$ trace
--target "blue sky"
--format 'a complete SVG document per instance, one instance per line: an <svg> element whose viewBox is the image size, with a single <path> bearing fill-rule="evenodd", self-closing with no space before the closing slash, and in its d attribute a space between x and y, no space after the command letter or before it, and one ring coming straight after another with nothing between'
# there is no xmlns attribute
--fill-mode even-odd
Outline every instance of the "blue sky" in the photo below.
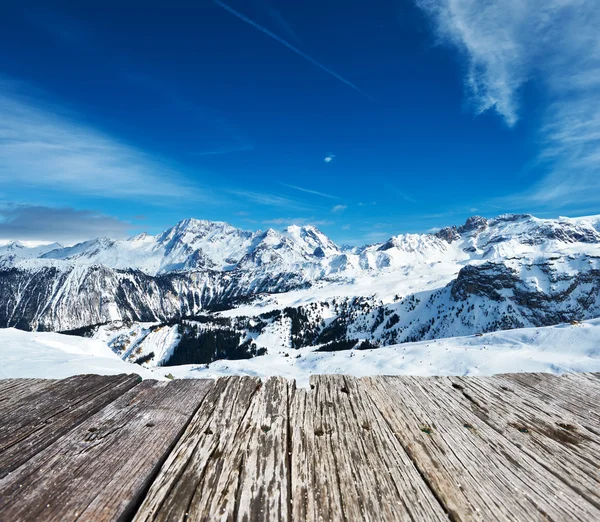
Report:
<svg viewBox="0 0 600 522"><path fill-rule="evenodd" d="M99 235L122 235L144 231L155 233L187 217L226 221L246 229L281 228L290 223L315 224L339 243L373 243L402 232L418 232L461 222L471 214L491 216L506 212L529 212L543 217L600 213L600 45L596 33L600 18L592 0L486 0L414 0L332 1L250 0L144 3L124 1L92 5L86 2L12 2L2 7L0 31L0 239L59 240L67 242Z"/></svg>

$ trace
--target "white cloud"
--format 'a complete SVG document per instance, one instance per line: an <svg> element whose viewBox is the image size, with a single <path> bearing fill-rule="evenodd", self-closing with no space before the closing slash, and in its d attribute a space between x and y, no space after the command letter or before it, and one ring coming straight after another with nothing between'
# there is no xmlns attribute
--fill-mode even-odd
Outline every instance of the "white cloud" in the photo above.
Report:
<svg viewBox="0 0 600 522"><path fill-rule="evenodd" d="M0 88L5 92L0 95L0 182L7 187L23 189L34 188L86 195L116 198L147 198L200 197L198 191L185 182L174 170L152 156L77 121L74 116L55 106L47 105L11 91L14 85L0 79Z"/></svg>
<svg viewBox="0 0 600 522"><path fill-rule="evenodd" d="M331 210L331 212L335 213L339 213L342 212L347 209L347 205L346 205L338 204L340 205L335 205Z"/></svg>
<svg viewBox="0 0 600 522"><path fill-rule="evenodd" d="M97 212L88 210L76 210L72 208L57 208L42 206L20 205L14 205L6 207L0 207L0 240L24 240L42 242L54 241L68 243L95 238L100 236L117 237L123 237L131 227L131 224Z"/></svg>
<svg viewBox="0 0 600 522"><path fill-rule="evenodd" d="M538 166L545 169L546 176L529 191L521 195L522 202L564 206L569 204L596 201L600 199L600 73L600 11L596 0L416 0L417 4L435 20L438 37L460 49L467 60L466 86L476 113L493 110L503 117L508 126L514 126L524 113L521 98L524 85L533 80L540 91L537 99L545 104L542 113L543 123L539 130L541 149Z"/></svg>
<svg viewBox="0 0 600 522"><path fill-rule="evenodd" d="M329 163L333 161L333 160L336 156L334 154L330 154L325 157L324 160L325 163Z"/></svg>

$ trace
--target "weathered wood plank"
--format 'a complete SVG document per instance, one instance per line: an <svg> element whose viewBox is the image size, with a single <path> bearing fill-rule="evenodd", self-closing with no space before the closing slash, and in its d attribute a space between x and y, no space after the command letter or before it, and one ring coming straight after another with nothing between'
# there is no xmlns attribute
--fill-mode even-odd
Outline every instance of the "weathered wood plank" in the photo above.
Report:
<svg viewBox="0 0 600 522"><path fill-rule="evenodd" d="M48 379L6 379L0 381L0 416L7 408L12 408L14 404L25 398L53 385L57 381Z"/></svg>
<svg viewBox="0 0 600 522"><path fill-rule="evenodd" d="M600 511L503 436L485 423L450 392L446 392L426 378L404 377L361 378L360 387L366 391L386 418L404 447L454 520L496 520L503 521L526 520L600 520Z"/></svg>
<svg viewBox="0 0 600 522"><path fill-rule="evenodd" d="M432 387L438 386L444 393L454 394L462 403L463 408L471 409L477 417L516 445L547 470L582 495L591 503L600 509L600 438L581 426L576 417L533 396L520 390L507 391L503 380L488 377L478 378L443 377L430 380ZM476 432L479 425L474 425L470 429ZM600 392L596 398L600 404Z"/></svg>
<svg viewBox="0 0 600 522"><path fill-rule="evenodd" d="M517 387L547 403L571 413L579 418L581 423L589 427L590 431L600 434L597 427L600 422L600 410L598 406L597 396L589 384L582 382L575 386L572 380L551 374L543 373L532 373L528 374L503 374L494 377L505 381L505 386L510 389Z"/></svg>
<svg viewBox="0 0 600 522"><path fill-rule="evenodd" d="M284 521L289 520L291 509L289 494L291 450L289 436L289 402L293 384L282 377L272 377L265 382L253 401L244 422L244 432L238 436L243 439L238 448L239 468L241 472L237 488L239 492L234 510L235 518L239 520ZM231 460L231 456L225 455L226 460Z"/></svg>
<svg viewBox="0 0 600 522"><path fill-rule="evenodd" d="M0 481L0 511L2 520L87 521L110 521L130 518L167 455L210 389L214 386L213 381L199 380L183 380L168 383L152 381L145 381L121 396Z"/></svg>
<svg viewBox="0 0 600 522"><path fill-rule="evenodd" d="M243 460L241 446L244 439L240 434L251 428L247 414L255 397L262 386L259 379L247 377L225 377L217 380L215 387L207 396L203 405L191 421L187 429L162 467L135 517L135 521L210 520L236 520L237 503Z"/></svg>
<svg viewBox="0 0 600 522"><path fill-rule="evenodd" d="M40 389L12 405L8 410L3 412L0 428L0 478L5 476L83 421L139 383L141 379L136 375L101 376L95 375L82 375L69 378Z"/></svg>
<svg viewBox="0 0 600 522"><path fill-rule="evenodd" d="M600 391L600 378L597 374L589 373L566 373L561 376L561 378L570 381L575 386L582 382L588 387L594 388L597 392Z"/></svg>
<svg viewBox="0 0 600 522"><path fill-rule="evenodd" d="M381 415L367 396L358 389L356 379L339 375L311 377L311 391L297 390L291 413L292 435L292 517L294 521L317 520L370 520L374 521L389 520L405 521L424 520L448 520L447 516Z"/></svg>

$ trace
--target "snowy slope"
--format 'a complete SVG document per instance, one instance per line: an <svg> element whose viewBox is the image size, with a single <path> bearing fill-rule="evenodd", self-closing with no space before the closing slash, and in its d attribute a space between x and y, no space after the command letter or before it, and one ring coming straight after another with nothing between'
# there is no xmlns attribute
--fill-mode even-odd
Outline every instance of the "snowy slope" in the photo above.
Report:
<svg viewBox="0 0 600 522"><path fill-rule="evenodd" d="M213 378L226 375L250 375L264 378L273 375L280 375L297 381L298 386L306 387L311 374L341 373L358 376L375 375L491 375L501 373L530 372L600 372L600 318L575 325L561 325L550 327L520 329L486 334L478 336L447 338L424 342L408 343L370 350L348 350L336 352L316 352L313 347L294 350L280 347L267 355L240 361L217 361L208 365L196 365L174 366L166 368L177 378Z"/></svg>
<svg viewBox="0 0 600 522"><path fill-rule="evenodd" d="M105 342L58 334L24 332L12 329L0 330L0 378L21 377L62 378L75 374L88 373L104 374L137 373L143 377L161 379L170 374L176 378L214 378L227 375L250 375L264 378L275 374L296 380L299 386L306 387L311 374L340 373L358 376L375 375L490 375L500 373L529 372L600 372L600 318L574 325L566 324L549 327L521 329L491 333L478 336L459 337L404 344L369 350L347 350L335 352L317 352L314 347L295 349L284 346L278 336L263 341L272 346L268 354L245 360L230 361L226 360L217 361L209 365L192 365L144 368L121 361ZM169 335L170 329L162 334Z"/></svg>
<svg viewBox="0 0 600 522"><path fill-rule="evenodd" d="M163 379L164 372L155 373L138 365L126 363L102 341L51 333L25 332L11 328L0 330L0 378L45 378L62 379L73 375L90 373L104 375L126 374L136 373L144 378Z"/></svg>

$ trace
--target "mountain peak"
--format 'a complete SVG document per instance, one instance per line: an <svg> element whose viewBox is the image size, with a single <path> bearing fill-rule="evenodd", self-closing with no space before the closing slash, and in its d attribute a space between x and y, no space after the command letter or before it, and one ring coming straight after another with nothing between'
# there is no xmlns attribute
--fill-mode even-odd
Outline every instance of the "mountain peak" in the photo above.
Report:
<svg viewBox="0 0 600 522"><path fill-rule="evenodd" d="M461 226L457 229L459 233L463 233L470 232L483 229L488 226L488 220L485 218L480 216L474 215L467 218L465 224Z"/></svg>
<svg viewBox="0 0 600 522"><path fill-rule="evenodd" d="M187 218L176 223L173 229L182 230L190 230L209 229L213 229L234 228L233 226L225 222L221 221L216 221L204 220L193 218Z"/></svg>

